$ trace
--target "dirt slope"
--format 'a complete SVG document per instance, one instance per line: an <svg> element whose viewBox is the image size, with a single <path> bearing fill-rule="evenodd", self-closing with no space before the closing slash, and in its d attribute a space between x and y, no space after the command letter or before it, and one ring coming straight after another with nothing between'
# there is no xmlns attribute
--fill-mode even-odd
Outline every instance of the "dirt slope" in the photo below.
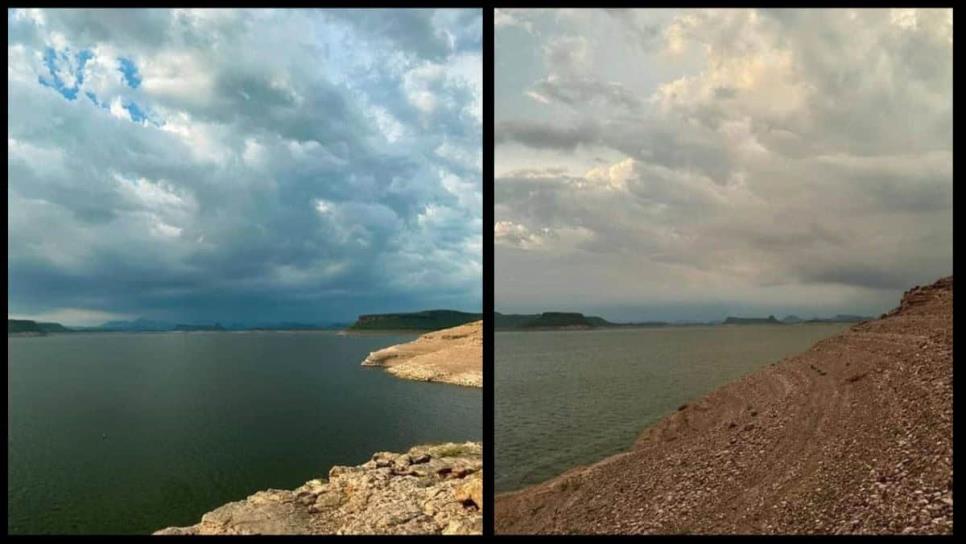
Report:
<svg viewBox="0 0 966 544"><path fill-rule="evenodd" d="M495 506L496 531L509 533L952 533L952 276L906 292L899 307L877 320L857 324L842 334L817 343L811 349L723 387L676 412L642 434L632 450L588 467L580 467L542 484L498 497Z"/></svg>
<svg viewBox="0 0 966 544"><path fill-rule="evenodd" d="M414 380L441 382L473 387L482 387L482 320L468 324L432 332L423 335L411 342L389 347L372 353L363 361L362 366L382 366L397 377Z"/></svg>

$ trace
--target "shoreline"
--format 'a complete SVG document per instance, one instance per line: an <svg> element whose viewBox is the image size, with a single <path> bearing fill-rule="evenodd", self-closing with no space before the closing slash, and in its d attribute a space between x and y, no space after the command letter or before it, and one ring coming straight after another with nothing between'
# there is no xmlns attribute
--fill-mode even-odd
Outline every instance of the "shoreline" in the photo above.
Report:
<svg viewBox="0 0 966 544"><path fill-rule="evenodd" d="M633 534L698 533L951 533L951 409L952 277L905 292L899 307L878 319L854 324L836 336L818 342L808 350L770 365L695 399L642 431L630 449L588 465L574 467L547 481L495 495L496 533L610 533Z"/></svg>
<svg viewBox="0 0 966 544"><path fill-rule="evenodd" d="M198 523L183 527L169 527L156 531L154 535L343 534L482 534L483 481L482 442L465 442L415 446L404 453L377 452L365 463L354 466L335 465L329 470L327 478L316 478L293 490L268 489L256 492L243 500L227 503L203 515Z"/></svg>
<svg viewBox="0 0 966 544"><path fill-rule="evenodd" d="M427 333L410 342L387 347L370 353L361 364L364 367L378 367L401 379L442 383L467 387L482 388L482 320L471 323Z"/></svg>
<svg viewBox="0 0 966 544"><path fill-rule="evenodd" d="M838 325L848 327L861 324L867 322L835 322L808 322L781 324L777 325L765 323L757 324L682 324L658 326L637 326L633 325L614 327L597 327L543 328L498 328L493 331L497 333L507 333L518 332L522 333L535 332L592 332L637 330L671 330L705 328L749 328L761 326L766 327L785 327L792 328L802 326L819 326Z"/></svg>

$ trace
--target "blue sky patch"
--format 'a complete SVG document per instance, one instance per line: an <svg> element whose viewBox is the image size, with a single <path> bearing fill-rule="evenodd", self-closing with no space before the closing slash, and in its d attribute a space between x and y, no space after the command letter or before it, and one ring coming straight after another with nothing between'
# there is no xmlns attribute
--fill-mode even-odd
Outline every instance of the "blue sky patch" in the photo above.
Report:
<svg viewBox="0 0 966 544"><path fill-rule="evenodd" d="M129 58L120 58L119 61L120 66L119 71L123 74L125 82L128 86L135 89L139 87L142 80L135 64Z"/></svg>
<svg viewBox="0 0 966 544"><path fill-rule="evenodd" d="M123 107L130 113L132 120L139 123L147 117L145 113L138 105L138 104L132 101L125 101Z"/></svg>
<svg viewBox="0 0 966 544"><path fill-rule="evenodd" d="M44 52L44 64L48 69L49 77L41 76L38 81L43 85L53 88L69 100L74 100L83 81L85 64L94 56L90 50L84 49L72 57L69 48L59 53L52 48L47 47ZM60 75L65 71L73 77L73 84L69 86Z"/></svg>

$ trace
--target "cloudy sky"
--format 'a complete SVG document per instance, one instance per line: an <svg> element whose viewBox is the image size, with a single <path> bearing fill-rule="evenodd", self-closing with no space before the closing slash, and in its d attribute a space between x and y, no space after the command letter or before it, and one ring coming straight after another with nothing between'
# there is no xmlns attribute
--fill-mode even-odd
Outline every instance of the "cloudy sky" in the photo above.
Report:
<svg viewBox="0 0 966 544"><path fill-rule="evenodd" d="M498 10L495 16L495 283L497 311L575 310L598 313L614 319L718 319L730 314L822 315L840 313L877 314L896 305L903 290L952 272L952 19L951 10L775 10L677 11Z"/></svg>
<svg viewBox="0 0 966 544"><path fill-rule="evenodd" d="M9 315L83 324L138 317L179 321L350 320L360 313L445 308L480 311L482 278L481 119L482 115L481 10L406 11L70 10L8 10L8 227Z"/></svg>

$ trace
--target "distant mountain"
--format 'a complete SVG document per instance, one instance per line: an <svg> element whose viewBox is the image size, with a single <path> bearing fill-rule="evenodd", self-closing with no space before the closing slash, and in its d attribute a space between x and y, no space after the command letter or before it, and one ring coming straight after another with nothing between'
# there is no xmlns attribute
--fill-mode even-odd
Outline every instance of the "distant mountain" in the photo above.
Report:
<svg viewBox="0 0 966 544"><path fill-rule="evenodd" d="M616 327L625 325L613 323L597 316L586 316L581 313L573 312L546 312L539 314L503 314L494 312L494 329L514 329L592 328L605 327Z"/></svg>
<svg viewBox="0 0 966 544"><path fill-rule="evenodd" d="M471 313L449 310L429 310L420 312L404 313L360 315L357 321L349 327L349 330L359 331L372 330L417 330L430 331L453 327L479 320L483 318L481 313Z"/></svg>
<svg viewBox="0 0 966 544"><path fill-rule="evenodd" d="M527 322L522 325L523 328L592 328L607 323L604 319L598 318L592 321L586 317L582 313L566 312L544 312L535 319Z"/></svg>
<svg viewBox="0 0 966 544"><path fill-rule="evenodd" d="M140 318L132 321L110 321L101 325L98 329L116 331L167 331L174 330L175 325L167 322Z"/></svg>
<svg viewBox="0 0 966 544"><path fill-rule="evenodd" d="M50 322L38 322L31 320L24 320L8 319L8 334L33 334L42 335L53 332L60 333L64 333L75 332L70 329L58 323Z"/></svg>
<svg viewBox="0 0 966 544"><path fill-rule="evenodd" d="M58 323L54 322L38 322L37 325L45 332L56 332L65 333L74 332L73 330Z"/></svg>
<svg viewBox="0 0 966 544"><path fill-rule="evenodd" d="M44 334L44 331L40 327L37 322L30 320L24 320L8 319L8 334L13 333L29 333Z"/></svg>
<svg viewBox="0 0 966 544"><path fill-rule="evenodd" d="M754 318L728 317L725 320L723 324L728 325L728 324L741 325L764 324L783 324L772 315L767 318Z"/></svg>
<svg viewBox="0 0 966 544"><path fill-rule="evenodd" d="M837 314L833 319L840 322L857 322L869 320L874 318L870 316L864 316L845 314Z"/></svg>
<svg viewBox="0 0 966 544"><path fill-rule="evenodd" d="M214 324L179 324L175 325L174 330L183 332L194 331L224 331L225 329L220 323L216 323Z"/></svg>
<svg viewBox="0 0 966 544"><path fill-rule="evenodd" d="M251 323L233 322L225 326L218 324L213 325L207 324L177 324L169 322L140 318L132 321L109 321L97 327L84 327L80 329L95 332L123 331L132 332L186 331L191 330L227 330L234 331L257 330L323 330L342 329L348 327L349 323L327 323L323 324L295 322L259 322Z"/></svg>
<svg viewBox="0 0 966 544"><path fill-rule="evenodd" d="M523 327L525 324L538 318L540 314L503 314L499 312L494 312L494 329L515 329Z"/></svg>
<svg viewBox="0 0 966 544"><path fill-rule="evenodd" d="M611 323L610 326L634 327L661 327L672 326L672 324L667 322L661 321L646 321L644 322L640 322L622 323L618 324L614 323ZM688 322L686 323L680 323L677 325L695 325L700 323Z"/></svg>
<svg viewBox="0 0 966 544"><path fill-rule="evenodd" d="M831 318L817 318L808 320L807 323L855 323L873 319L873 317L844 314L838 314Z"/></svg>
<svg viewBox="0 0 966 544"><path fill-rule="evenodd" d="M319 324L290 322L259 324L248 327L243 327L244 330L328 330L345 328L349 324Z"/></svg>

